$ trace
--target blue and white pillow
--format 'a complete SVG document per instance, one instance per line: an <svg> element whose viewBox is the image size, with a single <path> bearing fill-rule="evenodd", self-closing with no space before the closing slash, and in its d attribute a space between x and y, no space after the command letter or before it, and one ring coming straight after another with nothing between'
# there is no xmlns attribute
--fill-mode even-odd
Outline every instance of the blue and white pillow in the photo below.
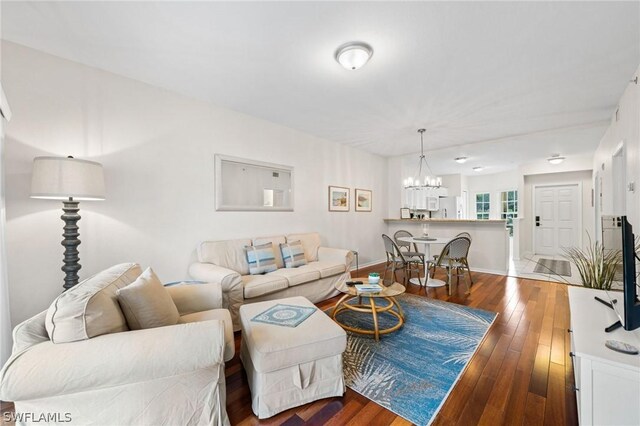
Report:
<svg viewBox="0 0 640 426"><path fill-rule="evenodd" d="M307 263L304 250L301 241L297 240L283 244L280 244L280 248L285 266L287 268L293 268L308 264Z"/></svg>
<svg viewBox="0 0 640 426"><path fill-rule="evenodd" d="M249 271L251 275L263 274L277 270L277 266L275 260L275 254L273 248L273 244L271 242L260 245L254 246L246 246L244 247L249 267Z"/></svg>

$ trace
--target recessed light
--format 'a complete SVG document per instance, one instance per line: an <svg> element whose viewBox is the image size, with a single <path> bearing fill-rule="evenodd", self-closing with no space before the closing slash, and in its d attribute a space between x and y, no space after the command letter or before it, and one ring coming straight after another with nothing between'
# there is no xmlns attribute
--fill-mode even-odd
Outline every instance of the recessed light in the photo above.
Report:
<svg viewBox="0 0 640 426"><path fill-rule="evenodd" d="M473 167L473 171L479 172L483 170L484 168L481 166L475 166L477 167Z"/></svg>
<svg viewBox="0 0 640 426"><path fill-rule="evenodd" d="M565 157L563 157L558 154L554 154L549 158L547 160L550 164L555 165L562 163L565 159Z"/></svg>
<svg viewBox="0 0 640 426"><path fill-rule="evenodd" d="M359 42L350 42L339 47L335 55L336 60L346 69L351 70L356 70L364 66L370 59L373 53L372 48L367 44Z"/></svg>
<svg viewBox="0 0 640 426"><path fill-rule="evenodd" d="M456 162L461 164L465 163L468 159L467 157L458 157L454 159Z"/></svg>

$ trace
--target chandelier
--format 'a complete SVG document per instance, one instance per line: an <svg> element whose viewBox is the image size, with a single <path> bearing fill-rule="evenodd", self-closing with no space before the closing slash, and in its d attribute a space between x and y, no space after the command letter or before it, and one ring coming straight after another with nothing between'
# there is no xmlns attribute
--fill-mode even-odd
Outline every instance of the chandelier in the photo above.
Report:
<svg viewBox="0 0 640 426"><path fill-rule="evenodd" d="M403 183L405 189L437 188L439 188L442 184L442 178L438 176L433 175L426 159L424 152L424 145L423 136L426 129L418 129L418 133L420 133L420 140L421 146L418 169L416 175L406 178Z"/></svg>

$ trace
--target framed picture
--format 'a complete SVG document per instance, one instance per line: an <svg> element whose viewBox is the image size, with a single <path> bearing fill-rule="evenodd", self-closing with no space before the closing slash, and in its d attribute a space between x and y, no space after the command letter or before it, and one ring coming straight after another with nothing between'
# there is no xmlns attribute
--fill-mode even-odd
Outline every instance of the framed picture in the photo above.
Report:
<svg viewBox="0 0 640 426"><path fill-rule="evenodd" d="M403 219L409 219L411 218L410 213L410 209L408 208L401 208L400 211L400 218Z"/></svg>
<svg viewBox="0 0 640 426"><path fill-rule="evenodd" d="M372 191L370 190L359 189L355 189L355 211L368 212L372 212Z"/></svg>
<svg viewBox="0 0 640 426"><path fill-rule="evenodd" d="M344 212L348 212L350 207L350 199L349 201L350 189L342 187L334 186L329 186L328 193L329 211Z"/></svg>

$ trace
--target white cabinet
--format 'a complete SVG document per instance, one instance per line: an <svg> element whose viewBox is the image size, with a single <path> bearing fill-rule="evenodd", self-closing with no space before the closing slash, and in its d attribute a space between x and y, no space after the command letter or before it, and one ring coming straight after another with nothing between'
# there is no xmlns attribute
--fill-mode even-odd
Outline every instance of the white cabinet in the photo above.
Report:
<svg viewBox="0 0 640 426"><path fill-rule="evenodd" d="M579 421L581 425L640 425L640 356L618 353L605 347L605 340L618 340L640 347L640 328L631 332L620 329L610 333L605 333L604 328L619 320L613 310L594 300L594 295L608 301L607 292L579 287L569 287L569 297L571 316L571 347L574 370ZM609 292L615 295L622 302L623 293Z"/></svg>

